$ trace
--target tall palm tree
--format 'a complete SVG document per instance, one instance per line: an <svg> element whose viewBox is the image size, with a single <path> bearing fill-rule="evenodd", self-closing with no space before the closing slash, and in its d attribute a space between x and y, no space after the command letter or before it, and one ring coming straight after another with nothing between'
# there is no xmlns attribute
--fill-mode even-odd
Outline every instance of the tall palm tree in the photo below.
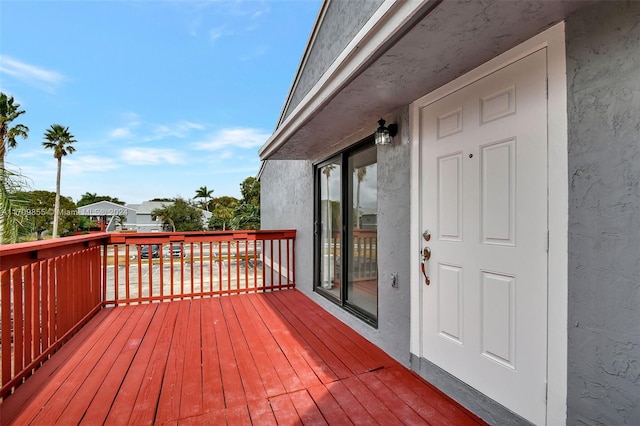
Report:
<svg viewBox="0 0 640 426"><path fill-rule="evenodd" d="M17 191L25 188L21 181L22 176L18 173L7 170L5 166L5 158L7 150L14 148L17 144L16 138L20 137L26 140L29 130L27 126L20 124L11 126L11 122L15 120L26 111L19 109L20 105L14 102L14 98L4 93L0 92L0 244L13 242L17 242L17 233L21 218L15 213L17 201L13 198Z"/></svg>
<svg viewBox="0 0 640 426"><path fill-rule="evenodd" d="M214 190L210 190L205 186L203 186L196 190L196 195L192 198L204 198L204 205L206 210L209 211L208 206L208 200L211 199L214 192Z"/></svg>
<svg viewBox="0 0 640 426"><path fill-rule="evenodd" d="M62 157L73 153L76 149L71 145L76 142L77 142L72 134L70 133L68 128L58 124L54 124L46 131L44 136L45 140L42 143L45 149L53 149L53 155L57 160L56 193L54 211L53 238L57 238L58 236L59 208L60 202L60 191L61 171Z"/></svg>
<svg viewBox="0 0 640 426"><path fill-rule="evenodd" d="M27 126L21 124L17 124L10 128L10 123L26 112L24 110L20 110L20 105L14 102L14 98L5 94L0 92L0 168L4 170L4 165L6 153L9 149L16 147L17 143L16 138L20 137L26 140L29 130Z"/></svg>

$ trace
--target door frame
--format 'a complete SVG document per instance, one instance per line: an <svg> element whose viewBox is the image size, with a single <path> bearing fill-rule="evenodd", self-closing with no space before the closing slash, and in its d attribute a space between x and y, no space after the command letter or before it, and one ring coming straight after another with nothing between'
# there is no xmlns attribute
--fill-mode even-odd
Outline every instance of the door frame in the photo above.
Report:
<svg viewBox="0 0 640 426"><path fill-rule="evenodd" d="M548 208L548 285L547 358L547 424L562 424L566 422L567 376L568 254L568 144L566 67L564 22L561 22L449 83L418 99L410 105L411 150L411 257L411 276L410 353L422 359L422 302L423 284L420 278L420 252L422 245L422 230L420 210L421 202L421 178L420 109L538 50L547 49L547 78Z"/></svg>

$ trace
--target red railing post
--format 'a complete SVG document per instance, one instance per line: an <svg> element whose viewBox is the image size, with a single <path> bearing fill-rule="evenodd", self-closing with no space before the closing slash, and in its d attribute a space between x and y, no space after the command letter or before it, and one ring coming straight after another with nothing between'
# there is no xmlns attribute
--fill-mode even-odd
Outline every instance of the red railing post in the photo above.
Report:
<svg viewBox="0 0 640 426"><path fill-rule="evenodd" d="M23 277L24 281L24 356L23 365L27 365L33 360L33 287L31 265L27 265L24 269L24 273Z"/></svg>
<svg viewBox="0 0 640 426"><path fill-rule="evenodd" d="M13 323L14 359L14 371L21 371L23 368L24 355L23 338L23 311L24 307L23 302L23 287L22 272L21 268L15 268L12 273L13 293Z"/></svg>
<svg viewBox="0 0 640 426"><path fill-rule="evenodd" d="M11 325L12 321L11 292L11 272L8 270L1 270L0 275L1 313L2 324L1 329L2 355L1 382L2 388L9 382L12 377L12 334Z"/></svg>
<svg viewBox="0 0 640 426"><path fill-rule="evenodd" d="M42 313L40 299L41 301L41 284L40 263L36 262L31 265L31 279L33 315L32 320L33 338L32 342L33 346L32 353L32 359L36 358L41 354L42 346L41 340L42 338L41 334L42 324Z"/></svg>

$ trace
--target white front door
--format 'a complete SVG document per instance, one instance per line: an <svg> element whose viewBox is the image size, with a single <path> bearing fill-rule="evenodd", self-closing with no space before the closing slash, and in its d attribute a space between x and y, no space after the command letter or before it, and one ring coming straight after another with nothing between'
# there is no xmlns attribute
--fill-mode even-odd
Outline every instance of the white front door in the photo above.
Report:
<svg viewBox="0 0 640 426"><path fill-rule="evenodd" d="M420 226L431 233L430 241L422 240L422 247L430 247L431 257L423 263L430 285L422 275L421 318L421 356L523 417L537 424L545 424L547 364L547 259L548 246L546 49L541 49L420 108Z"/></svg>

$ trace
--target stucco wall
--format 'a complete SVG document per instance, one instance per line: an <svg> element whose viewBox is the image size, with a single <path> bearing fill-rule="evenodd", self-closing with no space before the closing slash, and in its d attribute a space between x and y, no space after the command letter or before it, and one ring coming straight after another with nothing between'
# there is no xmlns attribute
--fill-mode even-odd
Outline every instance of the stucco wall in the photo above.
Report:
<svg viewBox="0 0 640 426"><path fill-rule="evenodd" d="M400 133L394 139L393 145L378 147L378 247L379 269L379 320L378 329L380 342L376 342L386 351L406 365L410 365L410 179L410 143L409 109L406 107L385 118L390 123L398 123ZM391 274L397 274L398 288L391 287Z"/></svg>
<svg viewBox="0 0 640 426"><path fill-rule="evenodd" d="M285 118L295 108L354 37L378 8L384 0L332 0L329 5L317 36L304 68L284 116Z"/></svg>
<svg viewBox="0 0 640 426"><path fill-rule="evenodd" d="M640 115L640 2L607 2L584 9L566 21L569 145L569 235L568 424L640 424Z"/></svg>
<svg viewBox="0 0 640 426"><path fill-rule="evenodd" d="M261 229L296 229L295 253L296 257L296 277L297 287L307 293L313 288L313 170L310 162L303 160L269 160L264 163L261 178Z"/></svg>

